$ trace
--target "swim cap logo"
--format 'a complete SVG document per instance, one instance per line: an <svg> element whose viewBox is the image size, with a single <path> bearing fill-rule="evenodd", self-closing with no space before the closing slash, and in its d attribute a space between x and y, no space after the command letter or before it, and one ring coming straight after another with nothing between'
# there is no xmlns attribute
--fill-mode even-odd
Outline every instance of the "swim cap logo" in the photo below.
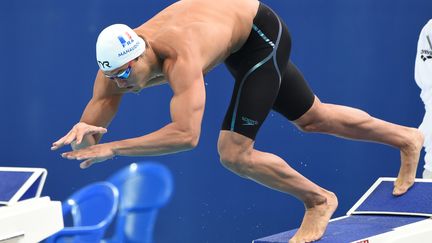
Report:
<svg viewBox="0 0 432 243"><path fill-rule="evenodd" d="M108 61L104 61L102 62L98 60L99 65L103 68L111 68L110 63Z"/></svg>
<svg viewBox="0 0 432 243"><path fill-rule="evenodd" d="M134 41L131 35L127 32L124 33L125 36L120 35L119 37L118 35L118 40L119 40L123 48L124 47L125 47L133 43ZM126 36L126 40L125 38Z"/></svg>

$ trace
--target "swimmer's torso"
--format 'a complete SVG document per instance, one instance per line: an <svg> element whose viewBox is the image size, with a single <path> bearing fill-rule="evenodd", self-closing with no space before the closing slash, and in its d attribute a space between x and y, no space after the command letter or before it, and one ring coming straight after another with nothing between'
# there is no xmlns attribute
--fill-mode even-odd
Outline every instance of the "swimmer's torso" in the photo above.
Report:
<svg viewBox="0 0 432 243"><path fill-rule="evenodd" d="M156 54L159 46L170 49L177 55L181 55L189 49L192 49L199 54L194 56L200 64L204 73L208 71L213 67L224 60L227 56L239 49L247 39L250 33L252 24L258 8L259 4L258 0L220 0L216 1L208 0L182 0L168 7L159 13L135 30L138 34L142 35L151 43L158 43L154 45Z"/></svg>

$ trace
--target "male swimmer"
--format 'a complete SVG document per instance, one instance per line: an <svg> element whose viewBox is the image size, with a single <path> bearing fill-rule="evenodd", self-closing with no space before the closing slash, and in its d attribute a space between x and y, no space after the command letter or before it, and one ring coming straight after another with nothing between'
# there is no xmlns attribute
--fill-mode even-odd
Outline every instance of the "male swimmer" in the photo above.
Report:
<svg viewBox="0 0 432 243"><path fill-rule="evenodd" d="M52 150L70 144L74 151L63 153L63 158L83 161L80 166L84 168L116 156L145 156L166 154L189 150L197 145L200 134L206 95L202 76L223 61L235 79L234 90L221 130L218 142L218 150L222 164L234 173L295 197L303 202L306 210L302 224L290 242L310 242L321 238L332 215L338 204L336 195L315 184L290 167L285 160L273 154L254 149L255 136L271 109L280 113L304 131L327 133L346 138L383 143L399 149L401 153L401 164L393 195L403 195L413 184L423 140L421 133L416 129L393 124L373 117L360 110L344 106L322 103L312 91L300 72L290 59L291 38L286 25L271 8L255 0L221 0L217 1L195 0L184 0L174 3L134 30L120 24L109 26L100 33L96 46L97 61L100 69L95 80L93 96L86 107L80 120L65 136L53 143ZM172 122L152 133L129 139L98 144L102 134L107 132L106 128L114 117L124 94L167 82L173 91L170 107Z"/></svg>

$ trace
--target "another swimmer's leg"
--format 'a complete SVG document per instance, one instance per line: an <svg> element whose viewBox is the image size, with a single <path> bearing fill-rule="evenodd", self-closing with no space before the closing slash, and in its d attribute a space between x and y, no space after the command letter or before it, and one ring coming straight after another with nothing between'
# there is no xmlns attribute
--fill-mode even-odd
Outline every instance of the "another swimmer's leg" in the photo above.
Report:
<svg viewBox="0 0 432 243"><path fill-rule="evenodd" d="M276 155L259 151L253 148L254 141L242 135L228 131L221 131L218 143L218 150L221 157L221 161L223 165L235 173L241 176L255 181L273 189L287 193L294 196L304 202L306 210L301 226L296 234L290 242L308 242L320 239L324 233L329 220L337 207L338 203L336 196L332 193L320 187L309 180L293 169L282 159Z"/></svg>
<svg viewBox="0 0 432 243"><path fill-rule="evenodd" d="M316 96L313 106L304 115L294 122L304 131L316 132L332 134L338 136L351 139L376 142L393 146L400 150L401 158L401 165L394 189L393 194L397 196L404 194L413 184L416 174L420 153L424 140L422 133L418 129L398 125L381 120L373 117L361 110L345 106L321 103Z"/></svg>

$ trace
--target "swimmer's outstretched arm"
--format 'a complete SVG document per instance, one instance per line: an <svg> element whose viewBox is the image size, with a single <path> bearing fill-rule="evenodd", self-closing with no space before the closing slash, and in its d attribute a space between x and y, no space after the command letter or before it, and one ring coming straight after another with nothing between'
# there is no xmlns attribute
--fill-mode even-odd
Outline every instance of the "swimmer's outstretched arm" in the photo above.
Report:
<svg viewBox="0 0 432 243"><path fill-rule="evenodd" d="M205 102L205 88L201 68L193 66L195 65L177 57L175 63L170 64L169 61L165 61L164 68L174 95L171 101L170 108L172 122L155 132L139 137L92 146L88 148L61 154L65 158L70 159L85 160L80 164L81 168L86 168L90 166L94 163L101 162L117 155L128 156L141 156L160 155L179 152L191 149L197 145L200 134L201 125Z"/></svg>
<svg viewBox="0 0 432 243"><path fill-rule="evenodd" d="M72 149L75 150L82 149L96 144L100 141L102 134L108 132L106 128L112 120L118 110L122 95L115 83L105 78L105 77L100 70L96 76L93 94L92 98L87 105L79 122L73 126L71 130L64 136L52 144L51 150L56 150L66 145L71 145Z"/></svg>

